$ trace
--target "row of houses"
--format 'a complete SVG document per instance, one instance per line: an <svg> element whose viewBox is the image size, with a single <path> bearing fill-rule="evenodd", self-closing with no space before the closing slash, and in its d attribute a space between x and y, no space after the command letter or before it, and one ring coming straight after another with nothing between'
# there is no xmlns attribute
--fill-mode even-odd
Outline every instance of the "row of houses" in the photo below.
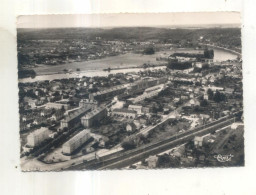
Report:
<svg viewBox="0 0 256 195"><path fill-rule="evenodd" d="M89 99L92 100L101 100L115 96L121 94L125 91L127 86L125 85L121 85L113 87L112 88L97 92L90 94L89 95Z"/></svg>

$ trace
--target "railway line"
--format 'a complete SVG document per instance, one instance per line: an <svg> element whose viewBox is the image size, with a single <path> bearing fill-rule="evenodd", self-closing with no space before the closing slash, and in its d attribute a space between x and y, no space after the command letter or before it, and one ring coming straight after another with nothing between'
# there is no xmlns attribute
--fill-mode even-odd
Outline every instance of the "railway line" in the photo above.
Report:
<svg viewBox="0 0 256 195"><path fill-rule="evenodd" d="M102 157L95 159L67 168L69 170L86 169L91 170L100 169L107 169L122 168L128 166L148 157L150 155L157 154L175 146L186 142L192 139L196 136L204 135L215 131L221 128L231 125L236 119L236 115L230 115L208 124L195 128L192 130L187 131L183 133L177 134L166 139L161 141L145 145L142 147L132 150L126 152L122 151L115 153Z"/></svg>

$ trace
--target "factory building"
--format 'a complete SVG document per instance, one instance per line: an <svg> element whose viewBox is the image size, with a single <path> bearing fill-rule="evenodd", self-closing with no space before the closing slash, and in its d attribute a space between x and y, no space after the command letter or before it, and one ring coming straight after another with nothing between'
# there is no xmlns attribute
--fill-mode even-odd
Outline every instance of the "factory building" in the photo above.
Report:
<svg viewBox="0 0 256 195"><path fill-rule="evenodd" d="M136 105L129 105L128 108L128 110L132 110L137 112L137 114L141 114L142 112L142 106Z"/></svg>
<svg viewBox="0 0 256 195"><path fill-rule="evenodd" d="M87 141L91 138L89 130L84 130L80 132L65 143L63 144L62 149L63 154L70 155L77 149L81 146Z"/></svg>
<svg viewBox="0 0 256 195"><path fill-rule="evenodd" d="M41 127L41 128L36 130L28 135L27 138L27 146L32 147L38 146L39 145L44 141L49 138L50 131L46 128L45 127Z"/></svg>
<svg viewBox="0 0 256 195"><path fill-rule="evenodd" d="M81 122L84 127L90 127L97 123L101 120L105 118L107 115L107 109L104 107L100 107L96 109L95 109L88 113L84 116L81 118Z"/></svg>
<svg viewBox="0 0 256 195"><path fill-rule="evenodd" d="M104 100L108 98L114 97L114 96L122 94L126 89L127 87L127 85L121 85L113 87L112 88L97 92L90 94L89 95L89 99L92 100L97 100L99 101Z"/></svg>
<svg viewBox="0 0 256 195"><path fill-rule="evenodd" d="M132 103L137 103L142 101L146 99L147 98L151 98L158 95L160 91L153 91L149 93L143 93L142 95L138 96L132 100L134 102Z"/></svg>
<svg viewBox="0 0 256 195"><path fill-rule="evenodd" d="M124 109L124 108L122 109L114 109L112 113L113 115L118 116L131 118L135 118L137 116L137 112L133 110Z"/></svg>
<svg viewBox="0 0 256 195"><path fill-rule="evenodd" d="M82 99L79 103L79 107L88 106L95 106L93 107L98 106L98 102L96 100L92 99Z"/></svg>
<svg viewBox="0 0 256 195"><path fill-rule="evenodd" d="M160 91L161 91L165 89L165 84L160 84L153 87L150 87L145 90L143 94L138 96L131 101L134 103L136 103L144 100L144 99L153 97L158 95Z"/></svg>
<svg viewBox="0 0 256 195"><path fill-rule="evenodd" d="M90 111L91 111L91 107L89 106L85 107L83 107L70 114L67 116L62 120L61 121L61 129L65 128L65 127L69 128L73 126L73 125L81 122L80 118L86 113Z"/></svg>
<svg viewBox="0 0 256 195"><path fill-rule="evenodd" d="M167 82L167 78L165 77L161 77L163 78L150 78L144 79L137 81L130 85L127 89L127 93L130 94L134 94L138 92L140 92L146 89L147 88L153 87L153 86L166 83Z"/></svg>
<svg viewBox="0 0 256 195"><path fill-rule="evenodd" d="M49 102L44 105L46 109L51 109L52 108L56 109L60 109L64 108L66 110L70 109L70 105L66 103L59 103L53 102Z"/></svg>

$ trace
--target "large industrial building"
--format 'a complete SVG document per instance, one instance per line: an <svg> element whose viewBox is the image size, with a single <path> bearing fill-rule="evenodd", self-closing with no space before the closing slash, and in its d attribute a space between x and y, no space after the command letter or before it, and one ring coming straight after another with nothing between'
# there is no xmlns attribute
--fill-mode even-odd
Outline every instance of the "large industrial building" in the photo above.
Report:
<svg viewBox="0 0 256 195"><path fill-rule="evenodd" d="M135 118L137 116L137 112L133 110L129 110L124 108L122 109L114 109L112 112L112 114L118 116L122 117Z"/></svg>
<svg viewBox="0 0 256 195"><path fill-rule="evenodd" d="M91 138L89 130L84 130L80 132L65 143L63 144L62 149L63 154L70 155L77 149L81 146L87 141Z"/></svg>
<svg viewBox="0 0 256 195"><path fill-rule="evenodd" d="M91 111L91 106L85 106L87 107L82 107L74 112L65 117L62 121L61 119L61 129L65 128L65 127L69 128L73 126L75 124L80 123L80 120L83 115L88 112Z"/></svg>
<svg viewBox="0 0 256 195"><path fill-rule="evenodd" d="M127 86L127 85L121 85L113 87L112 88L101 91L95 93L89 94L89 99L92 100L100 100L98 101L113 97L117 95L123 94L122 93L126 90Z"/></svg>
<svg viewBox="0 0 256 195"><path fill-rule="evenodd" d="M129 105L128 108L128 110L132 110L137 112L137 114L141 114L142 112L142 106L140 105Z"/></svg>
<svg viewBox="0 0 256 195"><path fill-rule="evenodd" d="M60 109L64 108L66 110L70 109L70 105L66 103L61 103L53 102L49 102L44 105L46 109L54 108L55 109Z"/></svg>
<svg viewBox="0 0 256 195"><path fill-rule="evenodd" d="M146 89L142 95L138 96L132 100L133 103L137 103L141 101L142 101L147 98L151 98L158 95L160 91L162 91L165 87L165 85L163 84L162 84L152 87Z"/></svg>
<svg viewBox="0 0 256 195"><path fill-rule="evenodd" d="M95 109L88 113L83 117L81 118L81 122L84 127L89 127L93 126L93 125L101 120L107 116L107 109L104 107L100 107L96 109Z"/></svg>
<svg viewBox="0 0 256 195"><path fill-rule="evenodd" d="M144 79L137 81L132 84L127 88L127 92L130 93L135 94L133 93L139 92L146 89L147 88L152 87L156 85L162 84L167 82L167 78L163 77L159 78L150 78Z"/></svg>
<svg viewBox="0 0 256 195"><path fill-rule="evenodd" d="M43 127L39 128L41 129L36 130L28 135L27 138L27 146L32 147L38 146L39 145L44 141L49 138L50 131L47 128Z"/></svg>
<svg viewBox="0 0 256 195"><path fill-rule="evenodd" d="M79 102L79 106L81 107L86 106L98 106L98 102L96 100L92 99L83 99Z"/></svg>

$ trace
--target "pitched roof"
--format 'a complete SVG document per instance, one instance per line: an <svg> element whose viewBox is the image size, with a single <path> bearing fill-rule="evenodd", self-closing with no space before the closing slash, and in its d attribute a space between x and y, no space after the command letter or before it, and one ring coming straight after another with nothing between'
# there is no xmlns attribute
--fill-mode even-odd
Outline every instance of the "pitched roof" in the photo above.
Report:
<svg viewBox="0 0 256 195"><path fill-rule="evenodd" d="M204 137L202 137L196 136L194 139L194 141L203 142Z"/></svg>
<svg viewBox="0 0 256 195"><path fill-rule="evenodd" d="M121 109L119 109L117 108L112 111L114 112L119 112L132 113L136 114L136 111L132 110L124 109L125 108Z"/></svg>

